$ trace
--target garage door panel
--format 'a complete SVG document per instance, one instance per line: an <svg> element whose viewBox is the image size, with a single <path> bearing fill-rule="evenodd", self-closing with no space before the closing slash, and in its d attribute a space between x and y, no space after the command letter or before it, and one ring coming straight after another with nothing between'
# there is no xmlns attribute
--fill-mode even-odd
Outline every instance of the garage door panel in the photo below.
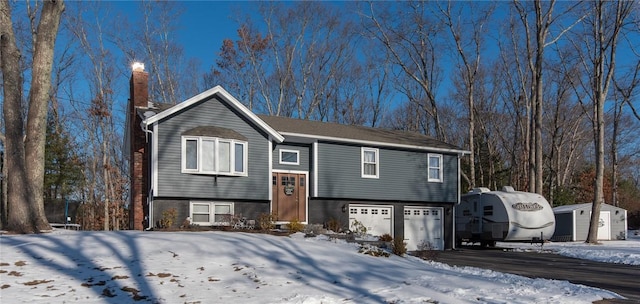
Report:
<svg viewBox="0 0 640 304"><path fill-rule="evenodd" d="M367 234L378 236L385 234L392 234L392 206L374 206L350 205L349 224L350 229L353 229L353 224L355 220L363 224L367 229Z"/></svg>
<svg viewBox="0 0 640 304"><path fill-rule="evenodd" d="M421 249L420 247L424 245L429 244L432 249L441 250L444 248L442 215L442 207L405 207L404 212L404 225L405 241L407 244L407 250L411 251Z"/></svg>

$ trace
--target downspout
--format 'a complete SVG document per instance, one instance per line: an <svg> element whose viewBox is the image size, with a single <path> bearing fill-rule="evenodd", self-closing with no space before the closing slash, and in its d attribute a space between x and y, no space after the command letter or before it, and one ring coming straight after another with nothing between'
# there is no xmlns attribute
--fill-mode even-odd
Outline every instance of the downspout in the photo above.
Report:
<svg viewBox="0 0 640 304"><path fill-rule="evenodd" d="M153 228L153 187L151 186L148 193L147 198L147 204L149 208L149 212L147 220L148 227L143 230L147 231ZM140 126L145 134L145 142L148 143L148 137L149 135L153 136L153 131L149 130L148 128L148 124L146 123L146 119L141 122ZM147 181L150 185L154 185L153 184L150 179L153 179L152 174L149 174L149 180ZM149 162L149 166L151 166L151 162ZM144 173L148 175L148 172Z"/></svg>
<svg viewBox="0 0 640 304"><path fill-rule="evenodd" d="M456 211L457 205L461 204L460 203L461 195L461 180L460 182L461 170L460 166L461 162L461 158L465 155L462 153L458 153L457 156L457 170L458 168L457 177L457 203L453 206L452 211L452 229L453 241L452 246L452 250L456 250L456 241L457 243L456 234Z"/></svg>

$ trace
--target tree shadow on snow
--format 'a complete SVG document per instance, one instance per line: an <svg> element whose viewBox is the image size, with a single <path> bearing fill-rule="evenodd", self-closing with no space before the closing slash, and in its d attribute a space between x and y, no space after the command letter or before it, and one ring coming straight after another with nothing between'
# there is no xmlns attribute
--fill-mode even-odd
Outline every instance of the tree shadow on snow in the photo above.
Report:
<svg viewBox="0 0 640 304"><path fill-rule="evenodd" d="M16 237L8 236L3 237L3 245L14 247L22 251L33 259L39 266L51 269L63 276L75 279L78 285L69 284L71 289L77 289L88 288L105 303L130 303L139 301L156 303L157 299L142 269L140 252L136 238L139 234L121 231L123 232L77 232L82 236L74 235L69 239L78 240L74 243L64 239L68 234L42 234ZM90 256L91 249L83 247L96 242L108 249L110 256L117 258L116 265L107 265L112 262L101 263L95 256ZM60 289L60 284L68 284L68 281L60 281L56 278L41 278L53 281ZM135 286L130 286L130 280L134 281ZM120 265L125 265L126 269ZM25 268L26 273L29 268Z"/></svg>

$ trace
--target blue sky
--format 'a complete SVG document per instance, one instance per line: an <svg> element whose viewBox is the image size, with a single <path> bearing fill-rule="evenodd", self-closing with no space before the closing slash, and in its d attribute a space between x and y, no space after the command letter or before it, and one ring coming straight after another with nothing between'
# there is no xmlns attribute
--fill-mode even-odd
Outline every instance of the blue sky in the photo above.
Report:
<svg viewBox="0 0 640 304"><path fill-rule="evenodd" d="M179 1L184 9L180 21L176 23L179 29L177 39L178 44L182 46L187 58L197 58L203 65L203 70L207 70L214 63L216 55L224 39L229 38L235 40L237 37L236 32L238 25L234 18L234 14L239 10L244 13L248 11L257 4L256 2L244 1ZM119 12L125 14L130 18L131 22L135 22L137 18L136 15L141 13L140 3L137 1L114 1L113 6Z"/></svg>

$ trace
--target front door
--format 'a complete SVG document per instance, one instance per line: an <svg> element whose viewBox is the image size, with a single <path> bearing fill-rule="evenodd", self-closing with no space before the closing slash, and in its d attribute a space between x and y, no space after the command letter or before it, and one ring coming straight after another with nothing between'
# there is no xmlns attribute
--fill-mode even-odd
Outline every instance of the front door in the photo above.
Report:
<svg viewBox="0 0 640 304"><path fill-rule="evenodd" d="M274 172L272 178L273 203L272 206L273 212L277 217L276 221L292 221L296 220L302 222L306 222L306 189L307 185L306 174L288 173Z"/></svg>

